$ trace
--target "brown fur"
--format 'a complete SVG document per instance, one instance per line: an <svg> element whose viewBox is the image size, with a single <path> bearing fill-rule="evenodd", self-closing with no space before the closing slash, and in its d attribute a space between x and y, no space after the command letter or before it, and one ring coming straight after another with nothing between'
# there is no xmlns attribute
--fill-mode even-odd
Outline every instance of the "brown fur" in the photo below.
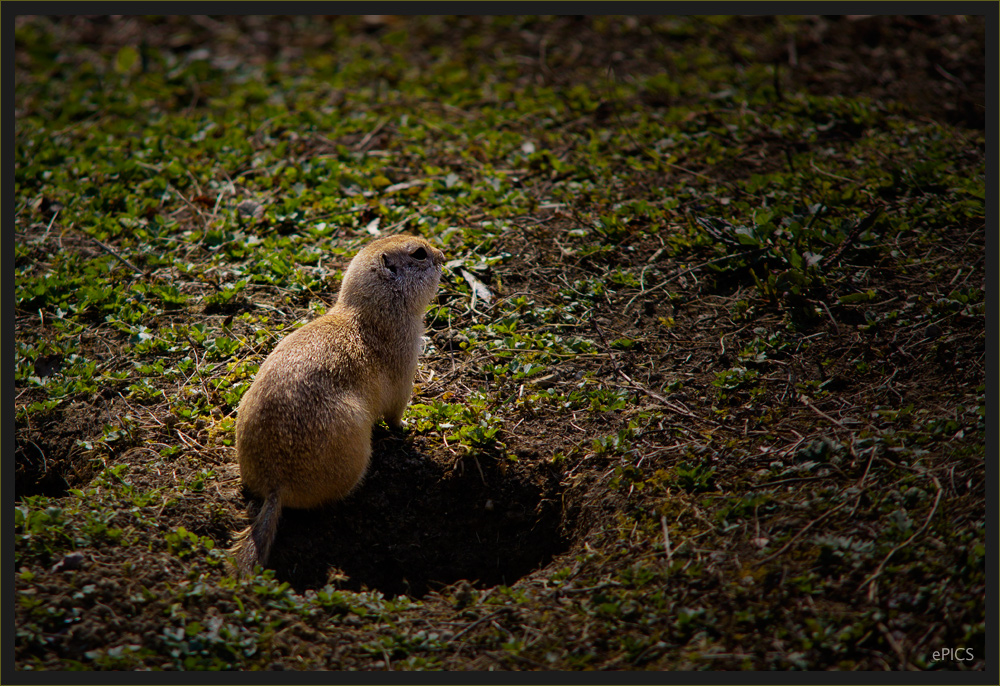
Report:
<svg viewBox="0 0 1000 686"><path fill-rule="evenodd" d="M239 406L236 427L236 448L243 484L265 502L251 526L240 535L233 549L239 574L248 574L255 564L266 564L282 507L311 508L345 497L362 481L371 457L371 433L374 423L382 419L395 428L401 426L403 413L410 397L423 331L423 314L437 290L444 254L420 237L397 235L373 241L357 254L347 269L336 304L329 312L285 337L265 360Z"/></svg>

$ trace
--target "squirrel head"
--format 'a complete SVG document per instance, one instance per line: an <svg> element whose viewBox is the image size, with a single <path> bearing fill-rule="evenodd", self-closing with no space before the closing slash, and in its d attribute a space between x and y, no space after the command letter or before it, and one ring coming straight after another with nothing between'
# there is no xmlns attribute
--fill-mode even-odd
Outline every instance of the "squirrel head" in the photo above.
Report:
<svg viewBox="0 0 1000 686"><path fill-rule="evenodd" d="M352 260L344 276L339 297L345 307L360 308L378 308L384 311L403 311L412 315L422 315L437 291L444 261L444 253L421 237L403 234L378 239L366 245Z"/></svg>

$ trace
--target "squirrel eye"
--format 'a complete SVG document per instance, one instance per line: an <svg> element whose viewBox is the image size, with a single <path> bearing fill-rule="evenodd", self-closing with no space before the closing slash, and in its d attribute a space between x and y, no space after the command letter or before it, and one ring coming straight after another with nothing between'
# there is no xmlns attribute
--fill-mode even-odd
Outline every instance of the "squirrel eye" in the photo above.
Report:
<svg viewBox="0 0 1000 686"><path fill-rule="evenodd" d="M427 255L426 250L422 247L420 247L411 253L411 257L417 260L422 260L426 259Z"/></svg>

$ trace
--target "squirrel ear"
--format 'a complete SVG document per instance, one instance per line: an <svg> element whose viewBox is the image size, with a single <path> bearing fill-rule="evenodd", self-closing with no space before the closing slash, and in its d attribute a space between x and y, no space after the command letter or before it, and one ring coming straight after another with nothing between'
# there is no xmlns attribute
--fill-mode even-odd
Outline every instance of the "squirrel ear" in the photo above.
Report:
<svg viewBox="0 0 1000 686"><path fill-rule="evenodd" d="M381 256L382 263L384 268L388 270L394 278L397 274L397 267L393 265L388 255L384 253Z"/></svg>

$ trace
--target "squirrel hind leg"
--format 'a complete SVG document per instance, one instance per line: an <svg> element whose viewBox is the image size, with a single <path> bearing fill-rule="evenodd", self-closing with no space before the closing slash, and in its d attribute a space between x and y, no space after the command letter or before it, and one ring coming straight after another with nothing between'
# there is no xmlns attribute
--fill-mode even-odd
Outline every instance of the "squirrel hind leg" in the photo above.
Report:
<svg viewBox="0 0 1000 686"><path fill-rule="evenodd" d="M235 557L235 569L237 576L244 577L252 575L255 564L266 565L275 538L281 510L281 502L279 494L276 489L268 495L250 525L237 535L236 542L230 549L230 553Z"/></svg>

